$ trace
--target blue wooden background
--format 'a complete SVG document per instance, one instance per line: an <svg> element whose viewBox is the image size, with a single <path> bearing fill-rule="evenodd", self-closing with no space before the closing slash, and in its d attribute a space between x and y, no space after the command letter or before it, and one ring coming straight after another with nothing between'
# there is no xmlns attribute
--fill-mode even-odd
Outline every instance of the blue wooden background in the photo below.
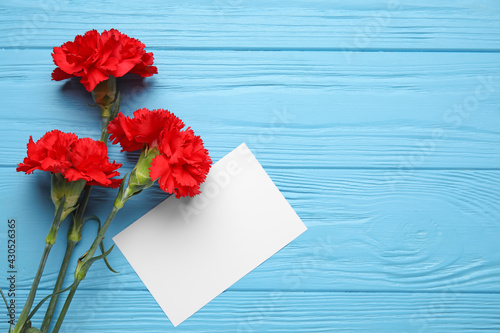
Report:
<svg viewBox="0 0 500 333"><path fill-rule="evenodd" d="M68 315L64 332L457 332L500 331L500 2L495 0L386 0L360 1L294 0L282 1L256 0L114 1L25 0L0 3L1 184L0 189L0 285L6 286L7 256L6 243L7 219L17 219L17 302L22 303L37 265L53 210L49 197L49 176L40 172L28 176L14 171L25 155L28 136L38 137L55 128L97 138L101 121L89 95L77 81L51 82L51 49L93 28L100 31L114 27L143 41L156 57L159 74L145 80L129 79L118 80L123 95L122 110L126 115L141 107L170 109L202 136L216 161L242 142L246 142L310 230L174 329L117 248L110 258L119 275L111 274L102 263L96 263L79 290ZM166 197L157 187L129 202L116 218L105 241L109 247L115 235ZM48 264L39 295L48 294L64 249L64 229ZM89 212L106 217L115 190L94 190ZM76 254L83 254L96 231L96 225L88 224ZM124 171L131 170L133 156L120 155L118 147L111 147L110 157L125 164ZM0 331L6 331L6 316L1 315Z"/></svg>

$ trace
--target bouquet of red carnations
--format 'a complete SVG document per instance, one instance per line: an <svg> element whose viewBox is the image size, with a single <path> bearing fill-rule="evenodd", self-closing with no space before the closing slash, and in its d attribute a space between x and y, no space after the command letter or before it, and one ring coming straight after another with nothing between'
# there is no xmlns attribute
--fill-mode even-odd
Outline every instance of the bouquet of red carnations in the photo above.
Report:
<svg viewBox="0 0 500 333"><path fill-rule="evenodd" d="M36 170L51 172L51 197L55 207L55 215L46 238L43 254L28 297L17 322L11 324L9 332L20 333L49 332L50 327L54 333L59 331L76 290L95 261L103 259L111 270L106 258L113 248L105 250L102 241L106 231L117 213L128 200L154 184L157 179L162 190L177 197L194 196L200 193L200 184L204 182L212 162L201 138L195 135L191 128L186 128L183 121L167 110L161 109L154 110L140 109L134 112L131 118L120 113L120 93L116 91L116 79L130 73L146 77L157 74L157 68L153 65L154 55L145 51L145 45L138 40L113 29L100 33L92 30L59 47L55 47L52 56L57 67L52 74L52 80L62 80L80 76L80 81L91 94L102 115L101 137L99 141L89 138L79 138L75 133L65 133L58 130L49 131L36 142L30 137L27 146L27 156L16 170L31 173ZM75 246L81 240L83 224L89 219L99 219L94 216L84 216L93 185L119 189L113 207L87 252L78 258L73 283L67 287L63 284ZM51 249L55 242L61 224L68 216L72 216L68 233L66 250L53 291L34 307L34 301L43 270ZM123 152L140 150L140 155L135 166L128 176L118 179L121 164L110 162L107 153L107 137L115 144L120 144ZM31 327L31 319L45 301L50 301L40 328ZM60 296L67 297L55 323L51 325ZM102 253L96 255L99 247Z"/></svg>

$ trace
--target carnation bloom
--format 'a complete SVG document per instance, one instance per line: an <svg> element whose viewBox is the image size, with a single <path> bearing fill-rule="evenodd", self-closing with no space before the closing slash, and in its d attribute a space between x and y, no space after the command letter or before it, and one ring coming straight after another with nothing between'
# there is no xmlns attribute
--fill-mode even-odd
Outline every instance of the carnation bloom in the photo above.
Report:
<svg viewBox="0 0 500 333"><path fill-rule="evenodd" d="M212 162L208 152L204 147L202 139L189 128L183 130L184 124L178 117L166 110L161 109L155 110L141 109L134 112L135 117L131 118L120 113L108 126L108 131L111 135L110 140L115 144L120 143L123 151L132 151L142 149L141 156L135 169L139 171L131 174L135 182L141 182L141 172L144 173L142 164L146 164L148 173L147 177L150 182L158 179L160 188L167 193L175 194L177 198L199 194L200 184L204 182ZM142 183L147 183L147 180L142 180Z"/></svg>
<svg viewBox="0 0 500 333"><path fill-rule="evenodd" d="M90 185L97 185L107 187L119 187L121 179L110 179L120 174L116 171L121 165L114 162L110 164L107 154L107 147L103 142L97 141L87 138L78 138L75 134L62 132L58 130L54 130L47 133L35 143L31 136L27 145L27 157L25 157L23 163L19 164L16 170L24 172L28 174L38 169L39 170L60 174L68 181L73 181L84 180Z"/></svg>
<svg viewBox="0 0 500 333"><path fill-rule="evenodd" d="M169 193L175 193L178 198L182 196L193 196L200 193L199 188L200 184L205 181L208 172L212 161L208 155L208 151L204 147L202 139L194 134L195 133L190 128L176 133L172 131L162 133L159 148L161 154L152 160L150 171L150 175L151 179L158 179L160 188Z"/></svg>
<svg viewBox="0 0 500 333"><path fill-rule="evenodd" d="M132 118L119 113L115 119L111 121L108 127L108 132L111 134L110 139L115 144L120 143L123 151L135 151L143 148L144 144L150 147L158 146L160 135L164 132L173 132L177 133L185 126L182 120L167 110L160 109L151 111L145 108L134 111Z"/></svg>
<svg viewBox="0 0 500 333"><path fill-rule="evenodd" d="M73 41L69 41L58 47L54 47L52 55L54 62L57 66L52 73L52 79L58 81L74 77L81 77L81 82L89 92L93 90L97 84L106 80L111 76L117 77L121 77L128 73L133 73L144 77L148 77L157 73L157 68L153 64L154 57L152 53L148 53L144 50L145 45L138 40L130 37L114 29L99 34L96 30L87 31L84 35L77 35Z"/></svg>

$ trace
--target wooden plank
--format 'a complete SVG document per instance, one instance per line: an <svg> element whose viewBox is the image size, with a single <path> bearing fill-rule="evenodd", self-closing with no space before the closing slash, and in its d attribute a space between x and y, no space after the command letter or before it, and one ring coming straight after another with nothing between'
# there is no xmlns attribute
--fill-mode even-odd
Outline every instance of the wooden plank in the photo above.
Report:
<svg viewBox="0 0 500 333"><path fill-rule="evenodd" d="M500 186L500 171L421 170L388 180L387 170L350 170L270 169L268 173L308 227L308 231L254 271L234 285L230 290L267 290L390 291L435 291L500 292L500 244L495 240L500 231L499 216L500 198L496 191ZM3 199L1 213L4 218L15 217L19 220L18 240L19 288L26 289L33 274L53 210L48 195L48 180L46 175L21 175L4 169L0 195ZM111 237L123 229L163 199L165 195L156 186L128 203L110 228L106 244L112 245ZM119 250L115 249L111 256L112 265L121 272L118 278L129 290L145 289ZM111 190L98 190L93 198L89 212L104 218L109 211L112 200ZM42 287L49 288L49 281L55 277L63 251L63 243L58 241L47 267L47 276L42 282ZM96 263L83 286L85 288L114 277L102 263ZM77 249L78 255L84 254L95 236L96 224L85 226L83 243ZM0 261L0 271L5 263Z"/></svg>
<svg viewBox="0 0 500 333"><path fill-rule="evenodd" d="M274 291L270 292L225 292L175 329L176 332L301 332L457 332L500 331L500 320L497 315L500 310L500 300L497 294L463 294L451 292L433 293L353 293L285 292ZM112 283L101 283L99 290L78 290L63 327L63 332L109 332L166 332L174 329L172 325L147 291L135 291L121 288L118 279ZM5 321L1 321L0 328L6 330ZM34 325L39 325L40 318L35 317Z"/></svg>
<svg viewBox="0 0 500 333"><path fill-rule="evenodd" d="M357 53L357 66L345 67L342 55L335 52L251 52L216 51L211 52L159 51L157 55L160 74L142 81L129 78L121 80L121 89L124 93L122 111L128 114L140 107L168 108L180 116L202 136L216 160L245 140L265 166L275 168L387 168L401 171L426 168L497 168L500 155L499 106L500 100L500 58L494 53ZM0 53L1 64L0 89L3 93L3 121L0 125L0 149L6 153L1 164L12 166L20 161L25 153L25 145L30 134L38 138L47 131L56 128L85 136L99 136L99 113L87 105L92 102L90 96L77 81L51 82L49 76L53 67L48 50L32 50L24 52L8 50ZM121 159L115 146L110 152L113 159Z"/></svg>
<svg viewBox="0 0 500 333"><path fill-rule="evenodd" d="M464 0L440 2L429 0L414 2L402 0L379 0L375 1L355 0L347 2L331 1L289 0L285 3L265 1L221 0L208 1L194 0L179 2L151 1L146 5L140 2L121 2L118 8L101 1L88 1L85 6L65 0L33 1L25 0L2 4L0 10L3 20L1 24L0 47L23 48L32 47L55 47L92 28L103 30L113 27L142 40L154 51L162 48L175 49L183 48L190 49L287 49L338 50L346 53L346 58L351 50L463 50L500 51L500 8L498 2L494 0L475 2Z"/></svg>
<svg viewBox="0 0 500 333"><path fill-rule="evenodd" d="M52 212L46 175L18 175L12 170L25 154L24 145L30 133L36 137L55 127L97 137L99 117L85 104L91 100L78 83L61 84L47 81L52 69L49 49L93 27L100 30L114 26L145 42L156 55L161 74L145 81L128 80L120 85L127 99L123 109L129 113L139 107L168 107L177 113L203 137L216 160L243 141L247 141L283 193L308 226L309 231L236 284L176 330L188 332L360 332L456 332L499 331L500 247L495 236L499 234L499 95L500 7L498 1L396 2L356 0L342 3L311 0L291 0L285 4L267 1L215 0L211 2L192 0L172 4L157 0L146 5L123 2L116 11L106 2L88 1L85 8L64 0L51 0L41 3L22 1L0 5L0 90L2 94L0 208L1 218L18 218L19 260L18 302L25 296ZM80 290L68 316L69 332L165 332L172 327L118 250L110 258L122 274L114 275L98 262ZM112 227L106 241L165 197L156 187L127 206ZM90 212L105 217L113 191L96 190ZM46 294L56 273L63 246L59 240L41 285ZM291 115L292 119L271 128L278 111ZM85 227L85 236L92 239L96 225ZM111 157L131 164L112 147ZM229 50L263 50L267 52L233 52ZM0 230L0 244L5 244L5 233ZM77 251L84 252L89 245L84 242Z"/></svg>

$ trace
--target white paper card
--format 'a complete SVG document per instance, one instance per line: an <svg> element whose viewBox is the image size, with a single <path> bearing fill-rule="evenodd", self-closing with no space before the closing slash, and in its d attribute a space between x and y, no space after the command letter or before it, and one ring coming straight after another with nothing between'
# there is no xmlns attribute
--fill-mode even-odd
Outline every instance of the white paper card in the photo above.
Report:
<svg viewBox="0 0 500 333"><path fill-rule="evenodd" d="M202 194L192 198L177 199L171 196L116 236L112 238L175 327L185 320L241 278L266 260L306 230L305 226L244 143L212 166L206 181L202 186Z"/></svg>

